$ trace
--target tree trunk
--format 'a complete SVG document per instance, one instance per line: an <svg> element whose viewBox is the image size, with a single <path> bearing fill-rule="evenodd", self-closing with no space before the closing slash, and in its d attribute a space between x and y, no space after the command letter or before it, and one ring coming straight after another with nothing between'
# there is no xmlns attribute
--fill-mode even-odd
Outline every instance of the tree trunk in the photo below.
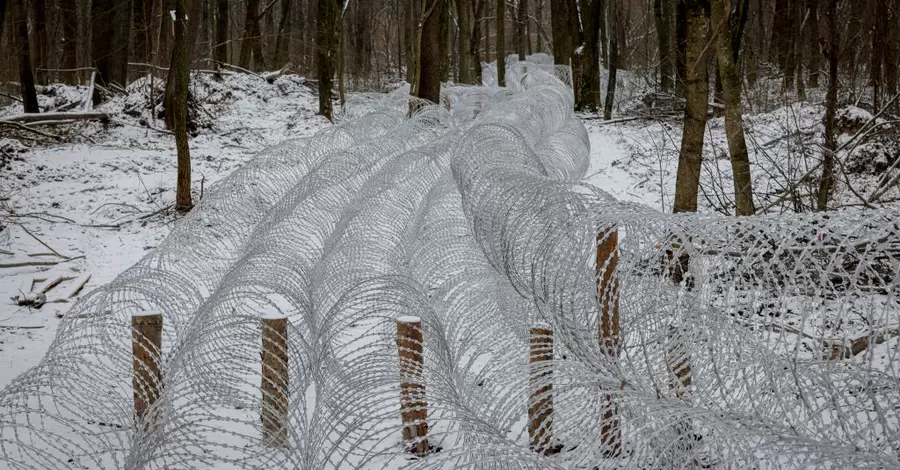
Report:
<svg viewBox="0 0 900 470"><path fill-rule="evenodd" d="M601 63L603 67L608 69L609 65L609 46L607 21L608 17L607 12L609 4L608 0L601 3L599 12L600 16L599 23L600 39Z"/></svg>
<svg viewBox="0 0 900 470"><path fill-rule="evenodd" d="M459 30L458 53L459 57L458 66L458 81L463 84L474 84L474 76L473 63L474 59L472 54L471 39L472 30L470 20L469 0L455 0Z"/></svg>
<svg viewBox="0 0 900 470"><path fill-rule="evenodd" d="M686 0L674 0L678 2L676 8L676 36L675 53L676 75L675 87L678 95L683 95L685 82L687 74L687 61L686 57L687 41L687 9Z"/></svg>
<svg viewBox="0 0 900 470"><path fill-rule="evenodd" d="M168 75L166 96L171 96L171 100L166 103L166 124L174 132L176 144L178 164L176 198L175 208L181 212L187 212L192 208L191 185L191 165L187 131L187 117L189 74L187 47L188 33L188 19L186 15L185 0L175 0L174 38L171 63Z"/></svg>
<svg viewBox="0 0 900 470"><path fill-rule="evenodd" d="M682 144L678 164L673 212L696 212L697 206L709 93L708 55L703 53L708 41L708 20L709 4L708 0L683 0L686 23L686 44L685 48L686 68L684 91L686 102Z"/></svg>
<svg viewBox="0 0 900 470"><path fill-rule="evenodd" d="M663 2L667 3L671 0L654 0L654 14L659 54L659 83L660 89L664 92L669 92L672 88L672 69L671 56L669 41L670 29L669 25L670 19L665 15L666 11L663 6Z"/></svg>
<svg viewBox="0 0 900 470"><path fill-rule="evenodd" d="M62 56L61 67L64 69L73 69L77 67L77 51L78 39L77 8L75 0L59 0L60 20L62 23ZM62 81L67 84L75 84L77 79L77 72L72 71L68 72L63 72L61 76Z"/></svg>
<svg viewBox="0 0 900 470"><path fill-rule="evenodd" d="M615 94L617 82L617 72L619 64L619 28L621 28L621 8L620 4L623 0L608 0L609 10L612 19L611 24L611 31L609 51L609 66L607 87L604 108L604 120L610 120L615 100Z"/></svg>
<svg viewBox="0 0 900 470"><path fill-rule="evenodd" d="M13 31L15 38L16 56L18 57L19 73L19 78L24 110L25 113L38 113L40 111L37 99L31 60L28 31L27 10L25 0L11 0L11 16Z"/></svg>
<svg viewBox="0 0 900 470"><path fill-rule="evenodd" d="M228 0L214 0L216 4L215 35L215 44L213 54L215 62L220 64L229 62L228 50L229 42L229 9Z"/></svg>
<svg viewBox="0 0 900 470"><path fill-rule="evenodd" d="M581 80L579 88L576 92L576 110L595 112L601 107L600 82L600 56L599 45L600 11L602 7L602 0L586 0L581 7L581 20L584 30L585 43L581 49L581 53L576 55L576 61L580 69Z"/></svg>
<svg viewBox="0 0 900 470"><path fill-rule="evenodd" d="M528 0L519 0L517 3L515 29L515 39L518 57L519 61L524 61L526 58L526 52L528 48L528 30L527 25L528 19L527 14L528 4Z"/></svg>
<svg viewBox="0 0 900 470"><path fill-rule="evenodd" d="M544 52L543 20L543 14L544 0L535 0L535 14L537 26L536 49L537 52Z"/></svg>
<svg viewBox="0 0 900 470"><path fill-rule="evenodd" d="M419 77L416 96L434 103L440 103L441 68L441 50L440 45L441 21L443 17L444 0L426 0L420 44L420 56Z"/></svg>
<svg viewBox="0 0 900 470"><path fill-rule="evenodd" d="M108 86L113 84L123 87L127 85L127 66L129 54L129 44L132 6L130 0L92 0L91 14L92 18L92 39L93 59L97 69L97 80L101 85ZM95 90L94 99L95 103L99 102L100 94Z"/></svg>
<svg viewBox="0 0 900 470"><path fill-rule="evenodd" d="M316 50L316 58L318 81L319 107L319 114L325 116L328 120L333 120L333 105L332 100L335 65L338 43L336 32L339 12L337 0L317 0Z"/></svg>
<svg viewBox="0 0 900 470"><path fill-rule="evenodd" d="M716 39L716 54L723 90L725 109L725 125L729 151L731 159L735 192L736 215L741 216L754 215L756 211L753 200L753 193L749 157L742 122L741 88L742 84L738 66L740 55L740 36L742 32L738 19L731 12L725 11L725 0L712 0L712 25L723 25Z"/></svg>
<svg viewBox="0 0 900 470"><path fill-rule="evenodd" d="M406 44L406 60L407 64L406 75L406 81L414 88L416 84L416 69L418 62L416 52L416 46L418 35L417 28L418 18L414 10L420 0L404 0L405 4L404 13L405 18L404 22L406 26L405 30Z"/></svg>
<svg viewBox="0 0 900 470"><path fill-rule="evenodd" d="M821 63L821 58L815 46L816 42L819 37L819 17L818 8L819 0L806 0L807 12L808 18L807 33L805 41L806 45L806 50L808 77L808 86L811 88L818 88Z"/></svg>
<svg viewBox="0 0 900 470"><path fill-rule="evenodd" d="M281 67L285 65L290 61L289 56L289 51L288 47L289 41L288 30L291 23L291 13L290 9L292 1L287 0L282 0L281 16L279 22L278 31L273 62L273 68Z"/></svg>
<svg viewBox="0 0 900 470"><path fill-rule="evenodd" d="M496 27L497 31L496 36L497 62L497 68L498 86L505 86L506 51L505 42L505 22L506 0L497 0L496 21Z"/></svg>
<svg viewBox="0 0 900 470"><path fill-rule="evenodd" d="M837 103L837 96L839 60L839 37L836 25L837 0L828 0L826 15L827 32L828 36L822 49L829 63L829 78L826 96L826 112L824 118L824 126L825 130L823 154L823 172L819 187L817 206L817 211L827 211L828 203L834 184L834 162L837 145L835 137L835 119Z"/></svg>
<svg viewBox="0 0 900 470"><path fill-rule="evenodd" d="M34 27L33 31L34 41L36 44L33 51L35 56L34 67L44 69L48 67L49 60L48 49L48 41L47 34L48 30L46 4L44 0L31 0ZM38 79L41 83L46 84L48 75L44 70L43 73L39 74Z"/></svg>
<svg viewBox="0 0 900 470"><path fill-rule="evenodd" d="M342 110L345 104L345 69L346 47L345 20L344 9L337 12L338 18L337 22L338 50L338 71L337 69L339 102Z"/></svg>
<svg viewBox="0 0 900 470"><path fill-rule="evenodd" d="M484 16L484 11L488 0L472 0L477 2L477 6L473 3L473 13L474 13L471 44L474 70L475 84L481 85L483 83L482 70L482 60L480 44L481 42L481 36L479 27L480 21Z"/></svg>
<svg viewBox="0 0 900 470"><path fill-rule="evenodd" d="M873 111L877 113L880 108L881 103L885 97L883 92L884 84L884 67L886 56L886 49L889 49L888 26L887 21L889 16L887 4L887 0L874 0L875 4L874 21L874 25L871 36L871 50L870 79L873 92L872 99Z"/></svg>
<svg viewBox="0 0 900 470"><path fill-rule="evenodd" d="M259 0L248 0L244 28L244 34L241 43L241 49L239 61L239 65L243 68L250 70L255 66L260 67L265 67L265 61L262 50L261 31L259 21Z"/></svg>
<svg viewBox="0 0 900 470"><path fill-rule="evenodd" d="M573 40L573 31L570 24L567 0L551 0L550 4L551 8L551 21L554 63L558 65L571 65L571 61L574 50Z"/></svg>

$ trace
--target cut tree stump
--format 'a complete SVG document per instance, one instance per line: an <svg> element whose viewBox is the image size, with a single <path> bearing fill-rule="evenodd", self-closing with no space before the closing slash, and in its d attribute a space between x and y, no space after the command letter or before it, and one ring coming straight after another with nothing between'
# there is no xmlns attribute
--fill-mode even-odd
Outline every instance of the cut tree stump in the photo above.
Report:
<svg viewBox="0 0 900 470"><path fill-rule="evenodd" d="M397 327L397 334L396 339L399 352L399 361L401 377L401 416L403 427L402 433L404 442L410 444L409 451L419 456L423 456L428 453L429 447L427 436L428 429L427 420L427 406L424 379L423 333L421 318L412 316L402 316L396 319Z"/></svg>

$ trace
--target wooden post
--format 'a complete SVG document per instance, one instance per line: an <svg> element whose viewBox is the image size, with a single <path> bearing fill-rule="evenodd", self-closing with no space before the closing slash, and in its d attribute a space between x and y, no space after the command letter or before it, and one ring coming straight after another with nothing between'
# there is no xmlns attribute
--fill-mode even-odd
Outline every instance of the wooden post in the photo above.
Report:
<svg viewBox="0 0 900 470"><path fill-rule="evenodd" d="M597 297L600 305L599 340L602 353L614 358L618 357L620 345L619 312L619 288L617 268L618 262L618 237L616 228L609 228L597 234L596 266L597 286ZM620 455L622 444L621 430L619 423L614 395L610 393L605 393L603 414L601 424L601 442L604 454L608 457L614 457Z"/></svg>
<svg viewBox="0 0 900 470"><path fill-rule="evenodd" d="M543 324L530 329L528 428L531 449L545 455L552 455L558 453L562 446L556 444L552 434L553 411L552 378L553 343L553 333L549 326Z"/></svg>
<svg viewBox="0 0 900 470"><path fill-rule="evenodd" d="M161 313L149 312L132 314L133 387L134 407L135 418L139 423L146 420L153 421L147 415L159 398L163 385L163 380L161 368L161 356L163 317Z"/></svg>
<svg viewBox="0 0 900 470"><path fill-rule="evenodd" d="M262 398L261 419L263 444L272 447L282 447L287 444L288 416L288 358L287 331L288 321L285 315L273 315L262 318L261 386Z"/></svg>
<svg viewBox="0 0 900 470"><path fill-rule="evenodd" d="M669 389L674 391L676 398L689 401L692 382L691 359L683 337L676 326L670 325L667 334L667 343L665 349L665 360L669 374ZM689 274L690 256L684 248L684 244L680 238L673 235L666 250L667 270L667 275L676 287L683 286L684 291L692 291L695 286L694 278ZM686 418L675 423L675 430L679 439L678 448L686 454L692 453L694 434L690 420Z"/></svg>
<svg viewBox="0 0 900 470"><path fill-rule="evenodd" d="M425 386L423 378L424 367L422 323L420 317L408 316L402 316L397 319L397 335L396 339L399 352L399 362L401 377L401 416L403 427L402 433L404 441L410 444L409 452L422 456L428 453L429 447L427 436L427 404L425 394Z"/></svg>

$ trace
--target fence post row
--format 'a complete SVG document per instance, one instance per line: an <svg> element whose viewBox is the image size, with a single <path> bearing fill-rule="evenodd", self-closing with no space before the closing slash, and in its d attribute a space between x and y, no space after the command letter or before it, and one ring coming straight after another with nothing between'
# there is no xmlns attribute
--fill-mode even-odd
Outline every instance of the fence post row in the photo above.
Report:
<svg viewBox="0 0 900 470"><path fill-rule="evenodd" d="M397 327L396 339L399 352L399 365L401 377L401 417L403 428L402 433L404 441L410 445L409 451L422 457L428 453L429 447L427 436L428 427L427 422L427 406L423 374L424 370L423 337L422 323L420 317L408 316L402 316L396 319Z"/></svg>
<svg viewBox="0 0 900 470"><path fill-rule="evenodd" d="M617 267L618 263L618 233L616 228L611 227L599 232L597 236L596 262L597 296L600 305L599 340L602 353L616 359L619 355L620 341L619 314L619 287ZM604 455L608 457L614 457L620 454L622 446L622 438L616 403L614 394L606 392L604 396L604 408L601 424L601 442Z"/></svg>
<svg viewBox="0 0 900 470"><path fill-rule="evenodd" d="M266 316L262 320L261 382L262 402L261 413L262 435L264 445L272 447L282 447L287 444L288 426L288 387L289 373L288 368L287 317L283 315Z"/></svg>
<svg viewBox="0 0 900 470"><path fill-rule="evenodd" d="M134 409L134 415L138 424L152 425L155 418L147 416L160 396L163 385L163 380L161 366L161 355L163 318L161 313L146 312L134 313L131 318L132 328L133 387Z"/></svg>

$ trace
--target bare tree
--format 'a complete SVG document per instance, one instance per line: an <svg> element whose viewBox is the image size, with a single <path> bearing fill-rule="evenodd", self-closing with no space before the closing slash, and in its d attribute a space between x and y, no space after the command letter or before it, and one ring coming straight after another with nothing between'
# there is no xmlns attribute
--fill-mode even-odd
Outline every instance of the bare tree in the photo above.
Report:
<svg viewBox="0 0 900 470"><path fill-rule="evenodd" d="M420 44L418 84L416 88L416 96L434 103L440 103L441 68L441 19L443 18L444 0L425 0L424 5Z"/></svg>
<svg viewBox="0 0 900 470"><path fill-rule="evenodd" d="M455 5L457 14L458 30L458 54L459 58L458 63L458 81L463 84L474 84L474 57L471 44L472 27L470 21L470 0L455 0Z"/></svg>
<svg viewBox="0 0 900 470"><path fill-rule="evenodd" d="M837 149L837 144L835 136L835 119L837 104L838 75L839 67L840 40L836 26L837 0L828 0L826 15L826 20L828 39L820 38L821 51L829 63L829 78L826 96L826 112L824 118L825 133L824 137L825 143L823 150L823 170L818 192L817 211L827 211L831 192L834 186L835 153Z"/></svg>
<svg viewBox="0 0 900 470"><path fill-rule="evenodd" d="M580 48L580 52L575 54L576 65L580 70L579 74L582 78L576 91L576 98L575 109L596 112L601 107L600 82L600 52L599 48L600 12L602 8L603 0L584 0L580 10L585 42Z"/></svg>
<svg viewBox="0 0 900 470"><path fill-rule="evenodd" d="M215 32L214 60L218 63L227 63L229 60L228 52L229 40L229 9L228 0L211 0L215 1L216 7Z"/></svg>
<svg viewBox="0 0 900 470"><path fill-rule="evenodd" d="M505 86L505 61L506 57L505 36L505 22L506 0L497 0L496 21L497 27L496 39L498 86Z"/></svg>
<svg viewBox="0 0 900 470"><path fill-rule="evenodd" d="M243 38L241 42L241 48L239 61L239 65L246 69L250 69L255 66L258 67L265 67L265 60L262 48L259 9L260 0L248 0L244 28Z"/></svg>
<svg viewBox="0 0 900 470"><path fill-rule="evenodd" d="M677 171L673 213L696 212L707 114L709 90L708 57L704 52L708 41L709 0L684 0L683 4L686 23L686 44L685 48L686 72L684 91L686 102L682 143Z"/></svg>
<svg viewBox="0 0 900 470"><path fill-rule="evenodd" d="M528 27L527 29L528 19L527 13L528 7L528 0L519 0L516 4L516 17L514 34L517 54L520 61L524 61L526 58L526 52L529 48Z"/></svg>
<svg viewBox="0 0 900 470"><path fill-rule="evenodd" d="M127 66L130 47L132 5L130 0L92 0L91 8L92 54L94 63L97 69L97 80L101 85L124 87L127 83ZM94 97L95 103L100 101L100 94L95 92Z"/></svg>
<svg viewBox="0 0 900 470"><path fill-rule="evenodd" d="M316 62L318 79L319 113L329 119L333 120L333 84L338 43L338 34L339 6L337 0L318 0L317 7L316 52Z"/></svg>
<svg viewBox="0 0 900 470"><path fill-rule="evenodd" d="M612 17L611 26L611 33L609 49L609 61L608 80L604 108L604 120L611 119L614 104L617 81L617 73L619 65L619 46L620 30L622 27L621 8L620 3L624 0L608 0L609 8L609 12Z"/></svg>
<svg viewBox="0 0 900 470"><path fill-rule="evenodd" d="M744 134L741 95L742 82L738 66L746 11L749 7L749 0L744 0L739 2L726 12L726 0L712 0L712 24L716 26L716 53L719 75L722 81L725 110L725 123L729 152L731 159L735 192L736 215L754 215L756 211L753 200L753 192L748 151Z"/></svg>
<svg viewBox="0 0 900 470"><path fill-rule="evenodd" d="M166 111L165 120L168 127L173 130L175 136L178 164L175 210L182 212L188 212L193 206L191 192L191 170L190 151L187 130L187 119L189 72L187 47L188 31L188 19L186 15L185 0L175 0L174 37L171 62L168 75L166 95L170 99L166 103Z"/></svg>
<svg viewBox="0 0 900 470"><path fill-rule="evenodd" d="M670 29L670 23L669 12L667 7L672 0L654 0L654 11L655 27L657 35L659 54L659 66L658 68L660 89L665 92L671 90L673 85L673 75L672 71L673 67L671 48L669 43Z"/></svg>
<svg viewBox="0 0 900 470"><path fill-rule="evenodd" d="M20 85L24 109L25 113L38 113L40 111L37 99L31 60L28 32L27 13L25 0L11 0L11 18L15 39L16 55L18 59Z"/></svg>

